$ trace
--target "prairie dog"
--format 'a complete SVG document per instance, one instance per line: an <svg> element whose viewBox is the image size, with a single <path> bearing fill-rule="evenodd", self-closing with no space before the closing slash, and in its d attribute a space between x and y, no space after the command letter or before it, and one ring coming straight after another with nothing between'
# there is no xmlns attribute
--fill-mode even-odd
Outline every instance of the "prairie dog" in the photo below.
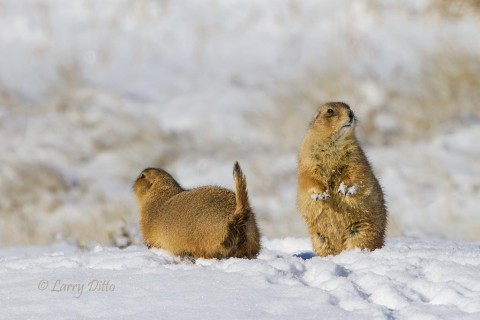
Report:
<svg viewBox="0 0 480 320"><path fill-rule="evenodd" d="M356 248L374 250L383 246L387 219L387 213L382 190L380 185L373 173L370 165L355 136L355 128L356 122L353 112L347 104L339 102L331 102L320 107L311 123L301 146L298 159L297 206L306 223L316 254L320 256L335 255L342 251Z"/></svg>
<svg viewBox="0 0 480 320"><path fill-rule="evenodd" d="M158 168L148 168L142 171L136 180L133 188L139 208L139 218L141 231L147 246L165 249L175 255L184 256L192 256L196 258L218 258L237 257L254 258L260 251L260 236L254 215L249 204L245 177L237 161L234 166L233 174L235 185L235 193L225 188L214 186L205 186L189 190L183 189L175 179L166 171Z"/></svg>

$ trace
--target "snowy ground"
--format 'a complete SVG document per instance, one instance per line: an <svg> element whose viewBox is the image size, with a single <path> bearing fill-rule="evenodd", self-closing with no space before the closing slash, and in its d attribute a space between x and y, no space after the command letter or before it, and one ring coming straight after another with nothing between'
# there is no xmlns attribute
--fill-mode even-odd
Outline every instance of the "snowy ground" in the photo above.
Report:
<svg viewBox="0 0 480 320"><path fill-rule="evenodd" d="M326 258L314 257L308 239L298 238L263 240L264 248L257 260L229 259L220 261L200 259L194 262L173 257L162 251L136 247L124 249L96 246L83 250L67 245L4 249L0 249L0 296L2 303L0 318L17 319L76 319L80 317L86 319L108 318L117 319L391 319L479 319L480 312L480 243L441 241L423 241L401 238L389 239L383 249L372 252L353 251Z"/></svg>

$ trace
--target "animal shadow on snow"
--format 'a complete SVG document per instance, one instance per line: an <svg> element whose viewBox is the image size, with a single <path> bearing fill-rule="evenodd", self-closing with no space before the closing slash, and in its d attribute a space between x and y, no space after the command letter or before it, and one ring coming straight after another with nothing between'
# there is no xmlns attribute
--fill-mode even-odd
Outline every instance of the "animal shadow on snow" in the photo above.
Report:
<svg viewBox="0 0 480 320"><path fill-rule="evenodd" d="M302 252L294 254L293 256L298 257L304 260L308 260L311 259L317 255L313 252L311 251L304 251L306 252Z"/></svg>

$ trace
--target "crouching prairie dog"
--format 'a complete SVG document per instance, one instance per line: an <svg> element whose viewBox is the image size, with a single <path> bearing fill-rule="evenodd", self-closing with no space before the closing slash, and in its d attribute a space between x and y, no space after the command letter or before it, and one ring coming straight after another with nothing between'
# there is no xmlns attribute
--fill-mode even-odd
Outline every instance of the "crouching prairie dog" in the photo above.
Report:
<svg viewBox="0 0 480 320"><path fill-rule="evenodd" d="M254 258L260 251L260 237L255 218L249 203L245 178L237 161L234 166L233 174L235 185L235 193L225 188L214 186L205 186L189 190L184 190L171 175L162 169L150 168L143 170L136 180L133 188L139 208L140 226L146 246L165 249L175 255L184 256L192 256L196 258L222 258L235 257Z"/></svg>
<svg viewBox="0 0 480 320"><path fill-rule="evenodd" d="M320 256L335 255L342 251L356 248L374 250L383 246L387 218L387 214L382 189L372 170L370 165L355 136L355 130L356 120L352 111L347 104L339 102L331 102L320 107L310 125L300 149L298 159L297 206L306 223L316 254Z"/></svg>

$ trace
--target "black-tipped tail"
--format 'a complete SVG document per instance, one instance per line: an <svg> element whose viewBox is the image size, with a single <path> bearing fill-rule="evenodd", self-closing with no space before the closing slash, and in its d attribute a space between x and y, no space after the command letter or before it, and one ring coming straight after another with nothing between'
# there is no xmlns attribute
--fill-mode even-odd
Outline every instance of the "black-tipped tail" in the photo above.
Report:
<svg viewBox="0 0 480 320"><path fill-rule="evenodd" d="M238 162L235 162L233 172L234 181L235 185L236 203L236 212L235 210L236 215L244 215L250 213L250 207L248 199L248 194L245 175L243 173Z"/></svg>

